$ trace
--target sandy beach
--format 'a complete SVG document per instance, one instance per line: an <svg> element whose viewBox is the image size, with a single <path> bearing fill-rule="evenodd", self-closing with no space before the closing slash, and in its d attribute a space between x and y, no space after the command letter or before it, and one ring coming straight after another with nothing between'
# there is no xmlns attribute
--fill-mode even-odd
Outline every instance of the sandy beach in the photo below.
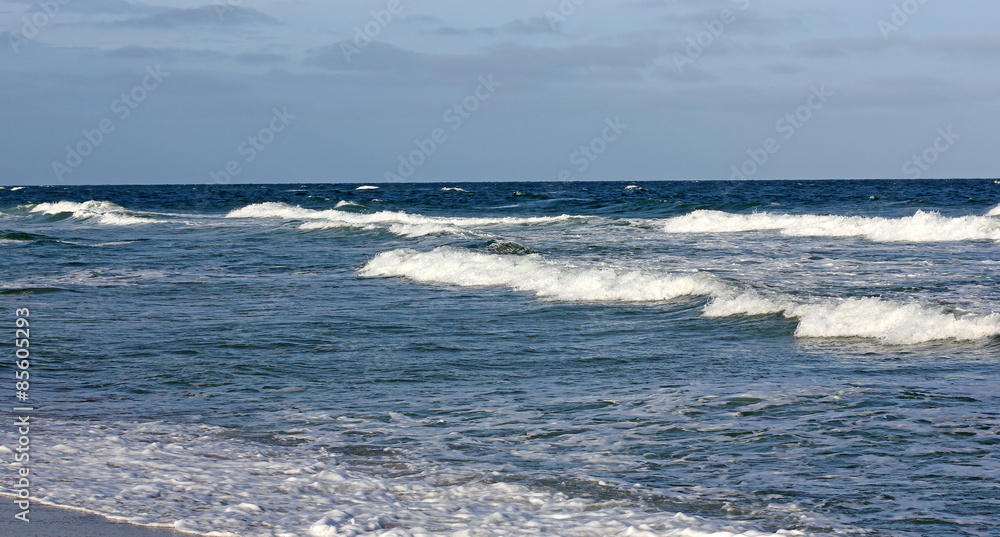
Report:
<svg viewBox="0 0 1000 537"><path fill-rule="evenodd" d="M29 518L30 522L24 522L15 518L15 514L19 511L13 503L12 497L4 495L0 497L0 535L15 537L166 537L188 535L171 529L146 527L110 520L101 516L80 511L43 505L33 502L30 508Z"/></svg>

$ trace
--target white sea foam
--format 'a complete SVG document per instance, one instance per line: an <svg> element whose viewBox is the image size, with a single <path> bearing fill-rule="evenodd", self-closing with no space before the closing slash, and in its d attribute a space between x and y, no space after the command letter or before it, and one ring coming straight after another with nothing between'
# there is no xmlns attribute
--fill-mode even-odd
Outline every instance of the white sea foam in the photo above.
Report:
<svg viewBox="0 0 1000 537"><path fill-rule="evenodd" d="M799 306L790 312L800 320L795 334L800 337L860 337L877 339L888 344L912 344L930 341L950 339L962 341L972 341L1000 335L1000 314L985 315L952 313L914 303L902 304L875 298L860 298L831 303L824 303Z"/></svg>
<svg viewBox="0 0 1000 537"><path fill-rule="evenodd" d="M353 201L341 200L335 206L335 208L338 208L348 206L354 206L361 207L362 205Z"/></svg>
<svg viewBox="0 0 1000 537"><path fill-rule="evenodd" d="M459 187L444 187L440 190L445 191L449 191L464 192L468 193L469 191Z"/></svg>
<svg viewBox="0 0 1000 537"><path fill-rule="evenodd" d="M52 203L41 203L31 208L31 212L51 215L65 213L72 213L72 217L79 220L93 220L103 225L118 226L126 226L155 223L160 223L164 221L154 219L134 216L141 213L132 211L111 202L90 200L86 202L77 202L63 201Z"/></svg>
<svg viewBox="0 0 1000 537"><path fill-rule="evenodd" d="M14 191L18 191L24 189L24 187L20 187L21 186L17 187L13 187L9 190Z"/></svg>
<svg viewBox="0 0 1000 537"><path fill-rule="evenodd" d="M715 318L727 317L737 315L744 315L751 316L781 313L794 307L794 303L780 298L765 297L756 291L751 289L740 291L732 288L724 292L715 294L705 307L703 313L706 317Z"/></svg>
<svg viewBox="0 0 1000 537"><path fill-rule="evenodd" d="M357 186L356 190L376 190L380 188L379 186L369 185L363 185L358 187Z"/></svg>
<svg viewBox="0 0 1000 537"><path fill-rule="evenodd" d="M783 296L769 296L752 289L725 282L707 273L677 274L634 270L605 266L587 266L549 260L537 254L518 256L496 255L444 246L427 252L399 249L378 254L358 271L362 277L403 277L417 282L470 286L502 286L552 300L606 302L660 302L686 297L711 297L702 313L709 318L779 314L798 320L796 337L811 338L846 337L874 339L886 344L914 344L938 340L973 341L1000 335L1000 314L982 314L949 312L941 308L874 298L852 298L844 300L816 299L795 299Z"/></svg>
<svg viewBox="0 0 1000 537"><path fill-rule="evenodd" d="M814 301L809 303L800 303L786 299L764 297L750 291L738 294L728 293L714 297L705 308L704 315L708 317L720 317L782 313L785 317L797 319L798 323L794 336L805 338L839 338L843 337L875 339L885 344L916 344L939 340L974 341L1000 335L1000 314L957 313L915 303L903 303L872 297Z"/></svg>
<svg viewBox="0 0 1000 537"><path fill-rule="evenodd" d="M596 266L582 267L547 260L536 254L521 256L505 256L476 252L449 247L441 247L428 252L400 249L378 254L359 271L365 277L400 276L416 281L434 283L444 283L463 286L505 286L518 291L527 291L544 298L569 301L613 301L634 302L663 301L685 296L703 296L725 291L725 287L713 277L700 274L681 275L644 273L639 271Z"/></svg>
<svg viewBox="0 0 1000 537"><path fill-rule="evenodd" d="M137 524L172 527L190 533L252 537L330 537L353 536L390 537L558 535L564 537L636 536L750 537L806 535L799 531L760 532L748 524L730 519L715 520L659 510L635 501L589 499L501 480L487 480L472 472L406 461L412 471L403 476L382 476L376 468L354 469L339 463L322 449L275 449L234 440L220 428L201 426L183 428L159 423L125 423L81 427L79 423L69 426L45 420L32 440L38 443L38 457L32 469L47 478L33 483L32 492L46 503L85 509ZM0 447L0 464L17 472L12 450ZM0 489L10 495L14 490L0 484Z"/></svg>
<svg viewBox="0 0 1000 537"><path fill-rule="evenodd" d="M251 205L235 210L226 215L227 218L280 218L290 220L304 220L299 229L309 230L350 227L364 229L385 229L392 233L403 236L416 237L436 234L469 232L472 228L500 225L538 225L565 222L577 217L565 215L554 217L508 217L486 218L452 217L433 217L410 213L382 211L369 214L363 214L333 210L313 210L281 203L269 202Z"/></svg>
<svg viewBox="0 0 1000 537"><path fill-rule="evenodd" d="M669 233L725 233L755 231L777 231L784 235L796 236L864 237L874 241L887 242L927 242L985 240L1000 241L1000 223L995 219L982 216L946 217L936 212L917 211L913 216L896 218L824 215L787 215L768 213L736 214L710 210L698 210L685 215L666 219L663 229Z"/></svg>
<svg viewBox="0 0 1000 537"><path fill-rule="evenodd" d="M987 211L986 216L1000 216L1000 205L997 205L997 206L993 208L988 212Z"/></svg>

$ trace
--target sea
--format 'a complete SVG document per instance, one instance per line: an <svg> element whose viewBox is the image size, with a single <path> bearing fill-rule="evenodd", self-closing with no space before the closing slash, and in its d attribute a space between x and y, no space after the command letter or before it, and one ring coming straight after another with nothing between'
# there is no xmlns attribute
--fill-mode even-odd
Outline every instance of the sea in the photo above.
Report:
<svg viewBox="0 0 1000 537"><path fill-rule="evenodd" d="M0 191L0 325L5 325L0 390L0 492L18 494L18 468L29 468L31 501L86 510L129 522L209 535L254 537L417 536L869 536L980 537L1000 535L1000 183L993 180L331 184L3 187ZM30 386L15 387L18 309L30 311ZM30 437L30 462L15 461L22 435ZM19 433L15 418L28 413L31 434Z"/></svg>

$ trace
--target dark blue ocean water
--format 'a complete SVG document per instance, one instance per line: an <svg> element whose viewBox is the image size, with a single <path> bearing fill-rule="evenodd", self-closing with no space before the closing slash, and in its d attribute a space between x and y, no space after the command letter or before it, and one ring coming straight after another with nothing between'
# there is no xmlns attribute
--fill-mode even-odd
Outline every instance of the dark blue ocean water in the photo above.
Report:
<svg viewBox="0 0 1000 537"><path fill-rule="evenodd" d="M738 534L956 536L1000 535L1000 313L1000 183L981 181L667 182L400 184L377 185L65 186L0 189L0 303L12 332L15 308L31 308L32 400L40 424L33 435L34 496L44 501L192 531L260 535L663 535ZM5 360L1 397L13 402L12 358ZM12 451L0 447L0 455L13 477ZM17 437L9 426L0 437L11 448Z"/></svg>

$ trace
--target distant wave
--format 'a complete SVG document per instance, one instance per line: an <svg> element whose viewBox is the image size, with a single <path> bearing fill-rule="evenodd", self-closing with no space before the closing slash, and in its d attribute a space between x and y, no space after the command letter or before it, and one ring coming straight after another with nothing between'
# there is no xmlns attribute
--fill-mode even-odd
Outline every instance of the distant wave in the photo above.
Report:
<svg viewBox="0 0 1000 537"><path fill-rule="evenodd" d="M468 193L469 191L459 187L444 187L440 190L445 191L452 191Z"/></svg>
<svg viewBox="0 0 1000 537"><path fill-rule="evenodd" d="M971 341L1000 335L1000 315L959 314L917 304L907 304L875 298L857 298L803 302L782 297L767 297L753 290L741 289L707 273L678 274L649 272L604 266L582 266L549 260L537 254L514 256L489 254L444 246L427 252L399 249L378 254L358 271L362 277L403 277L417 282L472 286L502 286L550 300L596 302L662 302L684 297L711 297L702 314L709 318L749 315L781 314L798 320L796 337L851 337L875 339L886 344L912 344L947 339Z"/></svg>
<svg viewBox="0 0 1000 537"><path fill-rule="evenodd" d="M710 210L698 210L685 215L666 219L662 229L669 233L725 233L755 231L777 231L784 235L796 236L862 237L881 242L928 242L986 240L1000 241L1000 222L987 216L1000 214L999 206L985 216L945 217L936 212L917 211L913 216L899 218L823 215L787 215L768 213L736 214Z"/></svg>
<svg viewBox="0 0 1000 537"><path fill-rule="evenodd" d="M363 185L358 187L354 190L376 190L380 188L379 186L369 185Z"/></svg>
<svg viewBox="0 0 1000 537"><path fill-rule="evenodd" d="M63 201L52 203L41 203L31 208L29 212L51 215L70 213L72 218L80 220L93 220L102 225L123 226L140 225L154 223L160 223L164 221L146 217L138 217L144 213L129 210L111 202L90 200L85 202L77 202Z"/></svg>
<svg viewBox="0 0 1000 537"><path fill-rule="evenodd" d="M351 227L363 229L385 229L392 233L403 236L416 237L438 234L463 232L475 227L498 225L526 225L564 222L576 217L566 215L553 217L507 217L485 218L449 217L433 217L410 213L382 211L374 213L366 214L329 209L320 211L282 203L268 202L248 206L231 211L226 218L279 218L293 220L306 220L299 228L305 230Z"/></svg>

